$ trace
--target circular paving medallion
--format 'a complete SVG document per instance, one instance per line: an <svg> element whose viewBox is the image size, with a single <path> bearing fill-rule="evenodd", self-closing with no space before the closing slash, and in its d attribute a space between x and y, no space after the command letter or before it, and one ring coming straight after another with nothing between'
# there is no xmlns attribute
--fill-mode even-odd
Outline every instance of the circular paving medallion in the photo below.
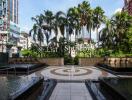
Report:
<svg viewBox="0 0 132 100"><path fill-rule="evenodd" d="M89 66L84 67L68 66L59 67L55 66L51 66L47 68L46 68L40 72L42 76L43 75L45 78L46 80L46 78L50 79L65 80L72 81L70 80L75 81L73 80L77 81L75 80L79 81L83 81L89 79L97 79L101 76L106 76L104 77L111 76L111 74L103 73L105 72L97 68Z"/></svg>
<svg viewBox="0 0 132 100"><path fill-rule="evenodd" d="M73 68L75 69L69 68L56 68L50 71L50 72L55 75L66 76L78 76L87 75L92 73L92 70L84 68Z"/></svg>

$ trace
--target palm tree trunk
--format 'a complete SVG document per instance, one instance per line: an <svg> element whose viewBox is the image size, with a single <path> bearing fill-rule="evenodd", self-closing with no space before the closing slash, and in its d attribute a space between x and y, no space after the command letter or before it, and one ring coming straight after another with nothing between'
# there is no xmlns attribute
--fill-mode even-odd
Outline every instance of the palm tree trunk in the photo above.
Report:
<svg viewBox="0 0 132 100"><path fill-rule="evenodd" d="M91 34L91 29L90 31L90 44L92 39Z"/></svg>
<svg viewBox="0 0 132 100"><path fill-rule="evenodd" d="M84 38L84 26L82 26L82 38Z"/></svg>
<svg viewBox="0 0 132 100"><path fill-rule="evenodd" d="M90 47L91 49L92 40L91 33L91 29L90 31ZM90 50L90 58L91 56L92 50L91 52Z"/></svg>
<svg viewBox="0 0 132 100"><path fill-rule="evenodd" d="M75 39L75 52L77 55L77 48L76 50L77 40L78 34L78 30L76 28Z"/></svg>
<svg viewBox="0 0 132 100"><path fill-rule="evenodd" d="M97 37L97 45L99 49L99 35L98 28L96 29Z"/></svg>
<svg viewBox="0 0 132 100"><path fill-rule="evenodd" d="M64 34L63 37L63 58L65 54L65 47L64 38Z"/></svg>
<svg viewBox="0 0 132 100"><path fill-rule="evenodd" d="M70 36L70 57L71 55L71 34Z"/></svg>
<svg viewBox="0 0 132 100"><path fill-rule="evenodd" d="M41 49L41 45L42 45L40 40L40 47ZM40 59L41 57L41 52L40 54Z"/></svg>

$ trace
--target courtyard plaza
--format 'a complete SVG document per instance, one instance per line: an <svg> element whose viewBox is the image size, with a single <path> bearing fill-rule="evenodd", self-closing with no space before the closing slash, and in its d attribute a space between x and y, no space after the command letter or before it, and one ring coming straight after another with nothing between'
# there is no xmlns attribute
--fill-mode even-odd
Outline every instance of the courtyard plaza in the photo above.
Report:
<svg viewBox="0 0 132 100"><path fill-rule="evenodd" d="M110 73L93 66L83 66L83 67L71 65L72 66L51 66L38 71L33 73L30 75L27 76L30 77L44 77L45 80L49 79L53 79L57 80L57 84L52 93L49 99L50 100L93 100L93 99L85 84L85 80L98 80L99 77L118 77Z"/></svg>
<svg viewBox="0 0 132 100"><path fill-rule="evenodd" d="M104 0L107 2L100 2L99 0L91 2L90 0L76 0L76 2L71 2L71 0L54 0L54 2L50 2L50 0L44 2L21 0L1 0L0 5L0 62L0 100L132 100L132 31L132 4L131 0ZM19 12L21 16L19 19Z"/></svg>

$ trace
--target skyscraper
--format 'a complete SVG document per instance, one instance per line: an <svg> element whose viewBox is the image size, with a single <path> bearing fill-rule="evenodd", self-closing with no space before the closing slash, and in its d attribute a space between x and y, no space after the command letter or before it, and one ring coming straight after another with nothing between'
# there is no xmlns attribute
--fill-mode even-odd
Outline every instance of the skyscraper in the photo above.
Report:
<svg viewBox="0 0 132 100"><path fill-rule="evenodd" d="M18 16L19 18L18 9L19 7L18 0L0 0L0 51L4 51L3 50L4 47L5 49L5 47L4 43L5 45L8 41L8 43L13 43L11 44L17 45L17 42L19 38L20 34L20 29L18 25ZM2 47L2 50L1 49Z"/></svg>
<svg viewBox="0 0 132 100"><path fill-rule="evenodd" d="M11 21L16 24L18 24L18 0L0 0L0 17L4 22L5 23L2 23L8 25L10 21ZM7 28L8 27L4 27L5 25L3 27L3 28Z"/></svg>
<svg viewBox="0 0 132 100"><path fill-rule="evenodd" d="M124 5L125 3L123 10L126 11L131 15L132 15L132 0L124 0Z"/></svg>
<svg viewBox="0 0 132 100"><path fill-rule="evenodd" d="M10 0L10 17L11 21L18 24L18 0Z"/></svg>

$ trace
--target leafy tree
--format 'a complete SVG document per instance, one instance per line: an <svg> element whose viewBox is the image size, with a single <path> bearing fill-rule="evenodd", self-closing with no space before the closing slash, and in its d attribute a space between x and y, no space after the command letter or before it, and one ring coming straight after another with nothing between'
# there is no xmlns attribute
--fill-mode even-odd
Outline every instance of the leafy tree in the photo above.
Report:
<svg viewBox="0 0 132 100"><path fill-rule="evenodd" d="M127 14L129 13L123 12L119 12L115 14L111 19L106 21L105 23L105 27L100 31L100 40L102 47L106 49L107 47L107 50L111 50L109 49L113 50L113 53L117 53L121 54L121 52L126 53L131 53L132 49L131 46L132 48L132 43L131 45L132 41L131 39L132 37L132 17Z"/></svg>

